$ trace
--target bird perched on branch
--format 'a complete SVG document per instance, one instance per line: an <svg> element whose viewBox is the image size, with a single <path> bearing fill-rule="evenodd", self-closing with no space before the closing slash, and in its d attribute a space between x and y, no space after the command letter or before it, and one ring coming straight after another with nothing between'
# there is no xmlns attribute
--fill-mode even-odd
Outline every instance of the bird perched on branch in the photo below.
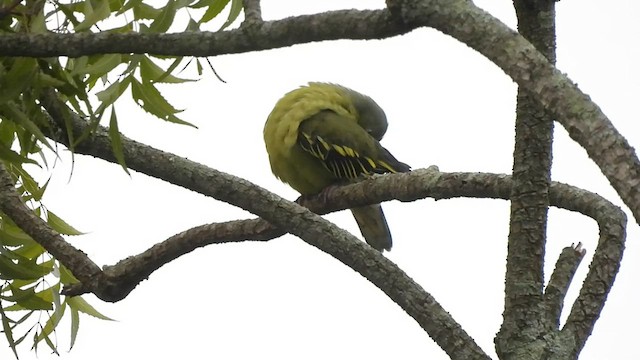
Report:
<svg viewBox="0 0 640 360"><path fill-rule="evenodd" d="M379 143L386 131L388 126L385 114L378 104L369 97L342 86L334 84L312 82L288 93L278 101L267 119L264 130L264 139L272 170L275 176L292 187L303 195L313 195L332 185L351 182L368 175L385 173L408 172L411 167L399 161ZM368 244L379 251L390 250L392 243L392 238L381 206L379 204L351 209L363 236Z"/></svg>

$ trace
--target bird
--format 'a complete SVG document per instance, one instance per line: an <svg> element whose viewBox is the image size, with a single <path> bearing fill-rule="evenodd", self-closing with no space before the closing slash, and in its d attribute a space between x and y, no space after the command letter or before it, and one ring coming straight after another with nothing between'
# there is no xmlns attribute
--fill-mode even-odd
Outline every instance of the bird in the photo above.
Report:
<svg viewBox="0 0 640 360"><path fill-rule="evenodd" d="M357 181L375 174L409 172L410 166L398 160L379 143L387 130L388 124L384 111L372 98L349 88L333 83L311 82L289 92L278 100L268 117L263 132L266 149L273 174L304 196L316 195L333 186ZM391 250L392 237L380 203L350 209L366 242L377 251Z"/></svg>

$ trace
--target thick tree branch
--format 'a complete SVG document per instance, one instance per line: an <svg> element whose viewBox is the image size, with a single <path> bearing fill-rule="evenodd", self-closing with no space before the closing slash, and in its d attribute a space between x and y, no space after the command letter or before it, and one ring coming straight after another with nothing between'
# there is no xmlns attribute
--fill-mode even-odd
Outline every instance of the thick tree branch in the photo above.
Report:
<svg viewBox="0 0 640 360"><path fill-rule="evenodd" d="M505 281L505 299L502 326L495 340L497 353L501 358L520 357L516 354L531 354L537 351L545 351L545 347L537 346L536 342L544 339L546 335L554 331L553 323L544 316L546 313L542 305L544 274L543 274L547 224L553 131L553 121L532 93L519 86L517 97L512 191L507 263ZM551 1L514 0L520 34L530 41L551 63L555 63L555 3Z"/></svg>
<svg viewBox="0 0 640 360"><path fill-rule="evenodd" d="M3 34L0 38L0 56L52 57L57 56L79 57L87 55L117 53L127 54L132 53L140 54L175 55L205 57L270 49L325 40L386 38L413 30L391 21L388 11L350 10L341 10L312 15L306 15L255 24L249 33L243 28L217 32L191 32L164 34L140 33L85 33L63 34L50 33L36 34Z"/></svg>
<svg viewBox="0 0 640 360"><path fill-rule="evenodd" d="M410 28L425 26L432 27L455 38L481 53L498 66L520 86L535 95L537 100L543 105L568 132L570 136L586 150L591 159L595 162L634 215L636 222L640 223L640 162L634 150L610 122L597 105L572 82L550 63L531 43L483 10L475 6L471 1L461 0L387 0L387 4L397 21Z"/></svg>

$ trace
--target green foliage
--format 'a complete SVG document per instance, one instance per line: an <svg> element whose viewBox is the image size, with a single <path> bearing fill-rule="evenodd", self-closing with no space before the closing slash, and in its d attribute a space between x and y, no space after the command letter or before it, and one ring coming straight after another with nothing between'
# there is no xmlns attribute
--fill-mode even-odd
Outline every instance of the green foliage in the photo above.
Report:
<svg viewBox="0 0 640 360"><path fill-rule="evenodd" d="M179 57L157 57L127 54L99 54L77 58L44 58L40 59L0 57L0 159L9 171L24 202L60 234L70 236L83 234L67 222L48 209L41 202L49 181L38 182L30 172L48 170L47 153L57 155L57 147L50 139L60 127L66 128L66 135L71 150L102 122L105 114L109 108L109 133L115 157L127 173L125 152L118 127L116 108L123 94L128 93L141 108L160 119L178 124L194 126L178 116L181 111L162 95L157 84L179 84L194 80L176 76L177 71L184 62L181 71L195 62L197 75L203 74L201 61ZM32 338L34 350L43 343L57 354L57 344L53 335L68 312L71 326L70 348L74 345L79 329L81 313L110 321L81 297L66 298L60 295L61 287L78 281L70 271L47 253L42 247L4 215L0 213L0 318L3 332L9 346L18 358L17 346L27 338ZM0 8L12 4L11 11L0 12L0 36L4 33L82 32L128 33L133 31L160 33L172 31L221 31L233 24L242 10L242 0L166 0L163 7L156 7L160 1L126 0L53 0L55 1L0 2ZM86 133L74 136L70 129L74 116L85 119L90 125ZM53 117L42 105L53 93L64 105ZM228 9L226 18L217 17ZM211 24L218 19L220 24Z"/></svg>

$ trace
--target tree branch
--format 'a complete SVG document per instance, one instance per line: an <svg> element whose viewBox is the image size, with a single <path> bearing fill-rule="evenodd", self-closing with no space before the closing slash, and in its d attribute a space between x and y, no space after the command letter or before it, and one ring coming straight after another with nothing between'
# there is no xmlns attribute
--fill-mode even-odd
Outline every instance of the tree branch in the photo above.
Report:
<svg viewBox="0 0 640 360"><path fill-rule="evenodd" d="M412 31L392 21L389 12L382 10L340 10L311 15L303 15L275 21L269 21L255 24L250 33L243 28L217 32L154 33L83 33L63 34L53 33L31 34L4 34L0 39L0 56L48 57L59 56L78 57L88 55L117 53L126 54L145 54L206 57L286 47L292 45L327 40L385 38Z"/></svg>
<svg viewBox="0 0 640 360"><path fill-rule="evenodd" d="M516 357L524 353L530 354L539 351L545 351L546 347L538 347L535 343L554 330L553 323L546 318L542 305L544 276L543 274L547 224L553 131L553 121L532 93L519 86L517 97L515 129L515 144L513 158L513 184L511 198L511 206L505 286L505 299L502 326L495 340L497 353L502 358ZM520 34L530 41L551 63L555 63L555 5L553 1L542 1L514 0Z"/></svg>
<svg viewBox="0 0 640 360"><path fill-rule="evenodd" d="M596 163L627 206L631 209L637 223L640 223L640 162L634 150L623 136L617 131L598 106L571 81L557 69L531 44L516 32L469 1L463 0L387 0L387 4L395 19L409 28L424 26L432 27L461 41L482 54L498 66L520 86L535 95L537 101L541 103L568 132L571 138L584 148L592 160Z"/></svg>

